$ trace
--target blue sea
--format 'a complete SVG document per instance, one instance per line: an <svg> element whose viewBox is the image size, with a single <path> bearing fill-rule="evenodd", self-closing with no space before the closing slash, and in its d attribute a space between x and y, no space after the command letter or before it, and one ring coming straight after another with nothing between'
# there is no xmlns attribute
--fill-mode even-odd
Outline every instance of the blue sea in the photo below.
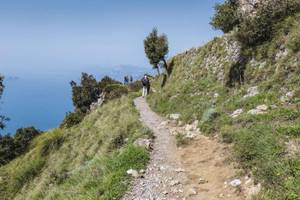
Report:
<svg viewBox="0 0 300 200"><path fill-rule="evenodd" d="M33 126L41 130L45 131L52 128L58 127L61 122L64 118L67 112L73 111L73 107L71 97L71 88L69 83L71 80L80 81L80 72L63 75L56 75L36 76L38 75L16 77L12 75L5 75L5 88L4 93L1 99L0 110L0 114L3 114L11 119L6 124L6 128L0 131L1 134L14 134L17 128ZM120 67L108 68L101 68L93 70L91 73L95 74L98 80L105 75L108 75L116 79L121 81L125 75L133 75L135 79L139 79L143 73L151 71L146 68L137 68L130 66Z"/></svg>

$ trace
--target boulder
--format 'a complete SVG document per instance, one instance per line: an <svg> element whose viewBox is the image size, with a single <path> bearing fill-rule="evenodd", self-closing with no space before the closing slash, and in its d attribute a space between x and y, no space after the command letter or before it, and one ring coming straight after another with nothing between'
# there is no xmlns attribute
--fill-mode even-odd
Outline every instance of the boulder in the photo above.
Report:
<svg viewBox="0 0 300 200"><path fill-rule="evenodd" d="M258 106L254 109L248 111L248 114L255 115L268 113L266 111L268 110L268 106L266 105L260 105Z"/></svg>
<svg viewBox="0 0 300 200"><path fill-rule="evenodd" d="M239 109L235 110L230 116L233 118L236 118L237 117L243 113L243 109Z"/></svg>

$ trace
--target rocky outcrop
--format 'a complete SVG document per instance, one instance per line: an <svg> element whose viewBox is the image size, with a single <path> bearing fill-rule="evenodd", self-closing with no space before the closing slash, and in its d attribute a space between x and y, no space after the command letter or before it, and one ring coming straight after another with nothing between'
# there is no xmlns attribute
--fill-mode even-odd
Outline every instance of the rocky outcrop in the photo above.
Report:
<svg viewBox="0 0 300 200"><path fill-rule="evenodd" d="M102 106L105 100L106 94L105 92L102 92L99 97L97 102L95 102L90 105L90 111L93 111L97 109L97 108Z"/></svg>

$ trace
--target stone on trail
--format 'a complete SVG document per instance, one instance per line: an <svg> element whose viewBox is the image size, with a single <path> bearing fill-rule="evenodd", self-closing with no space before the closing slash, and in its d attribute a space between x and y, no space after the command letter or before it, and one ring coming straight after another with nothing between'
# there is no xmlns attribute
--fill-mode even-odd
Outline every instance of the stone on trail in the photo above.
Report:
<svg viewBox="0 0 300 200"><path fill-rule="evenodd" d="M174 180L170 182L170 186L175 186L180 184L180 181L176 180Z"/></svg>
<svg viewBox="0 0 300 200"><path fill-rule="evenodd" d="M240 179L235 179L231 181L230 184L232 187L237 187L241 185L242 183Z"/></svg>
<svg viewBox="0 0 300 200"><path fill-rule="evenodd" d="M138 178L139 176L139 175L138 171L133 169L129 169L128 171L127 169L127 174L133 176L131 177Z"/></svg>
<svg viewBox="0 0 300 200"><path fill-rule="evenodd" d="M169 118L173 120L177 120L182 116L178 113L173 113L175 114L170 114Z"/></svg>
<svg viewBox="0 0 300 200"><path fill-rule="evenodd" d="M190 196L197 195L197 192L195 188L190 188L188 191L187 195Z"/></svg>
<svg viewBox="0 0 300 200"><path fill-rule="evenodd" d="M178 173L185 172L185 170L181 168L179 168L174 171Z"/></svg>
<svg viewBox="0 0 300 200"><path fill-rule="evenodd" d="M208 181L202 178L200 178L198 182L198 184L203 184L208 183Z"/></svg>

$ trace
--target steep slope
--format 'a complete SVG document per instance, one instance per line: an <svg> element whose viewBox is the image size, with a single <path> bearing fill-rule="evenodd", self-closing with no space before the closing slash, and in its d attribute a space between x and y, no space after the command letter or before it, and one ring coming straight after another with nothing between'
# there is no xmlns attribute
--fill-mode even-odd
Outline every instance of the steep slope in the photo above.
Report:
<svg viewBox="0 0 300 200"><path fill-rule="evenodd" d="M149 137L151 132L143 127L138 120L139 115L134 108L132 100L128 97L122 97L121 99L113 100L85 117L84 121L73 128L67 129L55 129L43 134L34 140L28 153L14 160L8 164L0 168L0 199L112 199L117 199L121 198L130 185L130 180L125 171L131 168L138 169L144 168L148 161L149 157L147 151L132 145L133 141L140 137Z"/></svg>
<svg viewBox="0 0 300 200"><path fill-rule="evenodd" d="M300 199L300 129L299 125L300 119L300 51L300 14L288 18L276 25L276 32L271 40L254 47L242 48L230 34L217 38L200 48L194 48L170 59L169 64L172 69L172 73L163 88L160 87L160 77L153 82L154 91L148 100L154 110L165 115L180 113L180 120L187 124L199 119L199 127L203 134L220 136L221 141L233 144L232 153L233 157L239 162L245 173L255 177L256 182L262 183L263 189L259 195L260 199Z"/></svg>

